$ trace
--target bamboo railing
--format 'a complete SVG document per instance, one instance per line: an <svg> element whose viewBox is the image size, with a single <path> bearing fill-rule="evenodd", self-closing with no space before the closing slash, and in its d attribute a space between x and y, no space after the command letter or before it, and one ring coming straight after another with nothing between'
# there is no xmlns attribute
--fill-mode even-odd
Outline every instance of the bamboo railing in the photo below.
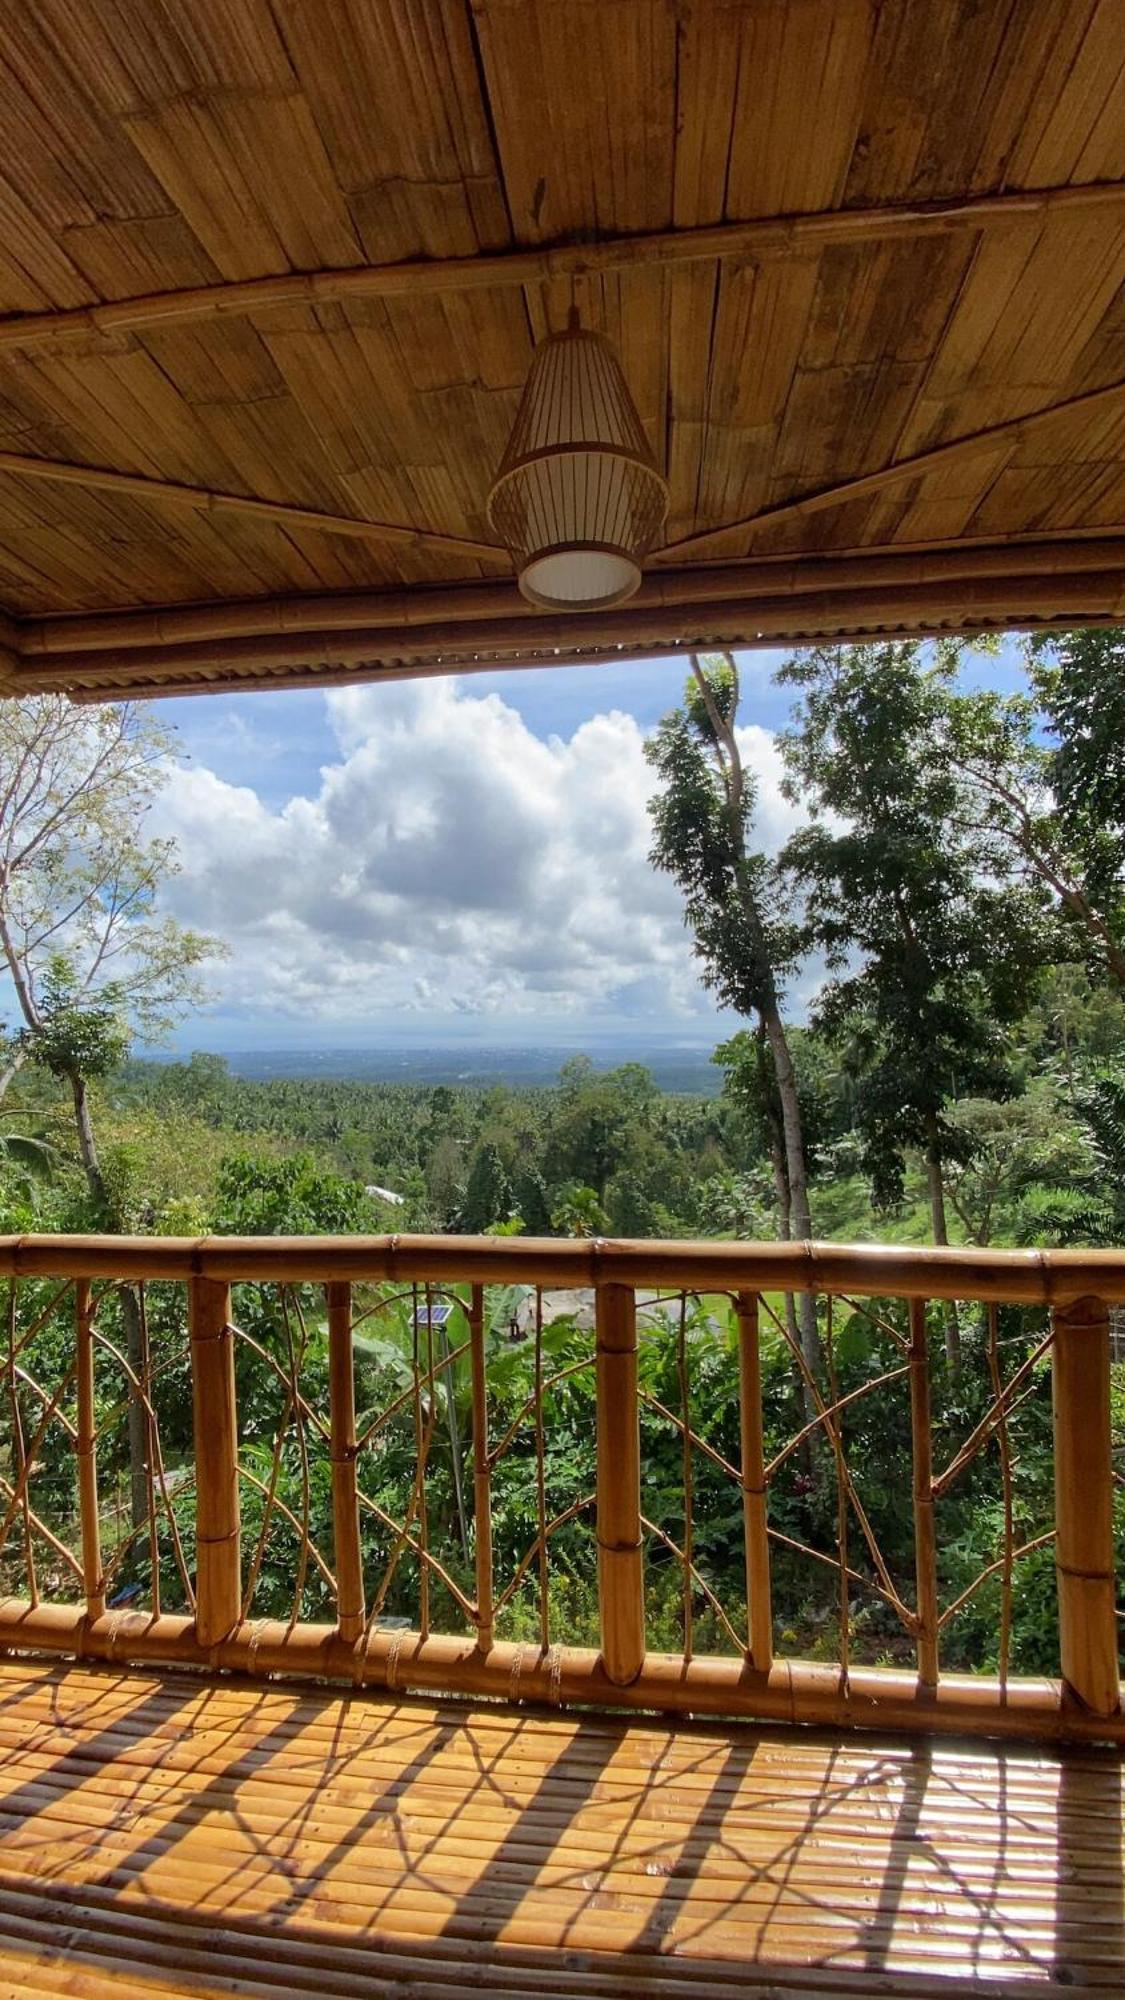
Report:
<svg viewBox="0 0 1125 2000"><path fill-rule="evenodd" d="M348 1679L352 1684L832 1724L1124 1740L1116 1585L1109 1306L1125 1302L1125 1252L1001 1252L795 1245L422 1238L166 1239L27 1237L0 1239L7 1319L0 1445L0 1647L171 1665ZM902 1425L910 1576L883 1547L848 1441L858 1426ZM960 1429L934 1417L935 1348L926 1306L954 1300L976 1311L977 1398ZM997 1555L959 1589L944 1576L943 1510L977 1473L992 1453ZM835 1658L802 1660L777 1624L776 1572L801 1562L832 1577ZM1021 1562L1053 1559L1059 1645L1055 1671L1022 1677L1010 1669ZM568 1399L586 1394L596 1434L591 1490L555 1491L547 1439ZM501 1409L492 1376L504 1367L491 1287L525 1286L526 1396ZM143 1410L148 1501L144 1519L115 1516L105 1472L121 1455L129 1406ZM564 1543L572 1570L589 1556L599 1643L577 1646L559 1626L555 1561ZM996 1599L995 1672L947 1672L941 1657L957 1618ZM729 1436L699 1428L699 1371L726 1341L736 1407ZM397 1314L399 1373L374 1408L357 1404L366 1343ZM1053 1450L1053 1518L1027 1521L1019 1481L1027 1437ZM745 1585L725 1599L708 1564L709 1539L734 1506ZM811 1370L791 1332L784 1297L804 1291L819 1302L824 1366ZM568 1325L564 1350L551 1335L549 1290L590 1288L594 1327ZM677 1578L679 1651L650 1645L653 1582ZM138 1368L113 1335L121 1287L135 1287L147 1336ZM500 1553L495 1532L498 1497L515 1492L528 1520L526 1549ZM674 1506L651 1488L645 1444L660 1432L680 1470ZM814 1487L835 1527L827 1545L801 1538L801 1494ZM859 1657L872 1605L890 1666ZM261 1608L283 1573L292 1593L288 1615ZM438 1462L453 1468L441 1522L432 1503ZM788 1435L776 1429L781 1364L794 1417ZM843 1351L858 1329L867 1343L859 1373ZM697 1648L700 1620L727 1650ZM393 1502L386 1481L397 1464L404 1484ZM580 1399L567 1421L583 1430Z"/></svg>

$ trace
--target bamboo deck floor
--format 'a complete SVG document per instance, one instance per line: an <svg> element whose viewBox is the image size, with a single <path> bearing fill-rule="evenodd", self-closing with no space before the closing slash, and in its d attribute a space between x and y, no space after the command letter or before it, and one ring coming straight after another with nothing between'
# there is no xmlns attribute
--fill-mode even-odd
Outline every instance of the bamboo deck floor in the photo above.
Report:
<svg viewBox="0 0 1125 2000"><path fill-rule="evenodd" d="M1125 1988L1122 1828L1125 1768L1121 1754L607 1719L12 1660L0 1662L0 1995L405 1994L424 2000L471 1991L503 1995L742 2000L749 1996L1017 1994L1048 1984L1120 1994Z"/></svg>

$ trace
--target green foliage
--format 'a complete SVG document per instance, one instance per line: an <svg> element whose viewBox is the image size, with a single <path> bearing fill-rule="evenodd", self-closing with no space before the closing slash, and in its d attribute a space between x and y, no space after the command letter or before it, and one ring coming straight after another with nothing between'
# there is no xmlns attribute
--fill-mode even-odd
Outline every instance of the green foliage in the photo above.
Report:
<svg viewBox="0 0 1125 2000"><path fill-rule="evenodd" d="M55 955L49 962L42 981L38 1024L25 1030L20 1039L30 1059L58 1078L67 1079L77 1074L89 1080L108 1076L118 1068L128 1047L128 1030L123 1017L124 993L116 984L102 989L98 1003L82 1000L73 973L64 960Z"/></svg>
<svg viewBox="0 0 1125 2000"><path fill-rule="evenodd" d="M375 1224L369 1200L362 1187L322 1165L311 1153L301 1152L287 1158L266 1159L239 1153L224 1159L217 1176L211 1226L217 1232L239 1235L322 1234L373 1231Z"/></svg>
<svg viewBox="0 0 1125 2000"><path fill-rule="evenodd" d="M817 1004L817 1020L852 1079L854 1120L864 1139L865 1163L879 1204L902 1201L907 1147L923 1147L933 1162L964 1156L963 1133L944 1114L950 1100L969 1095L1005 1099L1017 1088L1005 1031L1023 1016L1047 948L1043 898L984 866L986 857L965 824L957 774L945 751L940 730L954 667L947 656L930 663L916 643L815 649L787 663L780 678L801 690L794 726L784 740L790 796L801 798L817 816L788 843L784 862L805 893L807 936L825 955L832 975Z"/></svg>
<svg viewBox="0 0 1125 2000"><path fill-rule="evenodd" d="M1125 711L1121 672L1125 651L1120 633L1091 631L1036 637L1024 649L1029 672L1027 691L1009 695L981 691L951 693L941 720L941 744L967 789L971 821L997 861L1006 861L1047 894L1069 936L1069 948L1125 986L1125 753L1122 749Z"/></svg>

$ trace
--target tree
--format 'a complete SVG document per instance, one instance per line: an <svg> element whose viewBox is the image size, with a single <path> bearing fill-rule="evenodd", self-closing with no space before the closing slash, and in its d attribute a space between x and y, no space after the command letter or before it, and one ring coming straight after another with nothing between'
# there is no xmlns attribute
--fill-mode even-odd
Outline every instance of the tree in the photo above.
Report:
<svg viewBox="0 0 1125 2000"><path fill-rule="evenodd" d="M511 1181L498 1147L489 1141L480 1147L470 1169L461 1212L461 1228L469 1234L487 1233L494 1224L509 1219L512 1210L513 1194Z"/></svg>
<svg viewBox="0 0 1125 2000"><path fill-rule="evenodd" d="M559 1233L581 1238L589 1238L601 1235L608 1226L608 1220L601 1206L595 1189L572 1182L560 1190L557 1201L550 1217L552 1228Z"/></svg>
<svg viewBox="0 0 1125 2000"><path fill-rule="evenodd" d="M197 967L219 950L215 942L156 914L157 890L176 867L172 843L148 838L145 824L169 746L168 736L135 707L77 710L63 698L48 696L0 703L0 960L9 974L23 1021L19 1052L63 1082L71 1093L79 1153L95 1218L104 1227L119 1227L98 1150L89 1095L89 1084L119 1066L133 1029L155 1039L202 993ZM133 1521L138 1526L147 1515L146 1425L138 1397L130 1399ZM144 1330L136 1292L122 1285L119 1295L129 1363L139 1380L146 1366Z"/></svg>
<svg viewBox="0 0 1125 2000"><path fill-rule="evenodd" d="M598 1072L589 1058L581 1055L565 1063L560 1071L558 1103L551 1122L547 1145L547 1177L554 1183L575 1181L593 1188L599 1202L604 1205L608 1183L625 1162L633 1132L649 1120L656 1092L650 1073L639 1064L629 1063L607 1072Z"/></svg>
<svg viewBox="0 0 1125 2000"><path fill-rule="evenodd" d="M978 832L1015 859L1022 873L1048 891L1092 964L1104 968L1125 989L1125 638L1118 632L1087 631L1038 637L1027 645L1030 692L1007 696L991 691L952 694L941 722L951 760L966 782L966 811Z"/></svg>
<svg viewBox="0 0 1125 2000"><path fill-rule="evenodd" d="M809 939L825 953L831 976L818 1002L817 1017L855 1081L854 1110L876 1199L885 1206L902 1199L906 1147L920 1146L926 1163L934 1241L948 1242L944 1173L947 1157L964 1157L966 1137L946 1115L946 1105L960 1096L1010 1097L1019 1083L1004 1028L1022 1018L1051 940L1042 896L984 868L991 858L968 828L959 777L945 753L941 728L956 658L951 648L929 658L915 642L815 649L787 663L780 678L802 690L793 728L784 740L789 794L812 808L814 823L791 838L783 862L806 893ZM950 1315L951 1360L956 1358L956 1325Z"/></svg>
<svg viewBox="0 0 1125 2000"><path fill-rule="evenodd" d="M726 1006L759 1023L772 1060L781 1127L779 1207L783 1236L812 1237L805 1144L796 1076L781 1010L781 992L797 961L800 940L774 862L749 844L756 790L743 765L736 733L740 687L732 654L694 656L682 706L665 717L646 746L646 756L663 787L649 804L655 833L651 861L672 876L684 895L686 917L707 984ZM812 1300L801 1298L801 1340L807 1363L814 1368L820 1358Z"/></svg>
<svg viewBox="0 0 1125 2000"><path fill-rule="evenodd" d="M80 1156L98 1218L110 1223L89 1102L88 1084L118 1065L133 1029L155 1040L202 994L197 968L219 945L156 914L157 890L177 867L172 843L146 837L146 817L159 786L170 739L134 705L94 710L77 709L58 696L0 703L0 957L10 977L23 1021L20 1050L67 1084L72 1095Z"/></svg>
<svg viewBox="0 0 1125 2000"><path fill-rule="evenodd" d="M1125 1237L1125 1061L1087 1063L1065 1093L1062 1110L1077 1129L1078 1144L1068 1161L1055 1155L1038 1162L1038 1175L1029 1176L1013 1232L1018 1240L1031 1244L1046 1240L1067 1244L1119 1245Z"/></svg>

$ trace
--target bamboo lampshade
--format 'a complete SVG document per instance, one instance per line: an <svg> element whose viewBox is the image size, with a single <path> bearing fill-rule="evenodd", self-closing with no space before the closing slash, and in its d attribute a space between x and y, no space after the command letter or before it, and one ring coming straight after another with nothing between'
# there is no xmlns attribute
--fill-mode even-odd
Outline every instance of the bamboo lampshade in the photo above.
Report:
<svg viewBox="0 0 1125 2000"><path fill-rule="evenodd" d="M667 510L667 486L656 465L617 355L605 337L581 327L573 310L566 330L548 337L536 349L509 443L488 502L491 527L513 556L522 594L534 604L551 609L607 608L627 600L640 585L641 559L655 540Z"/></svg>

